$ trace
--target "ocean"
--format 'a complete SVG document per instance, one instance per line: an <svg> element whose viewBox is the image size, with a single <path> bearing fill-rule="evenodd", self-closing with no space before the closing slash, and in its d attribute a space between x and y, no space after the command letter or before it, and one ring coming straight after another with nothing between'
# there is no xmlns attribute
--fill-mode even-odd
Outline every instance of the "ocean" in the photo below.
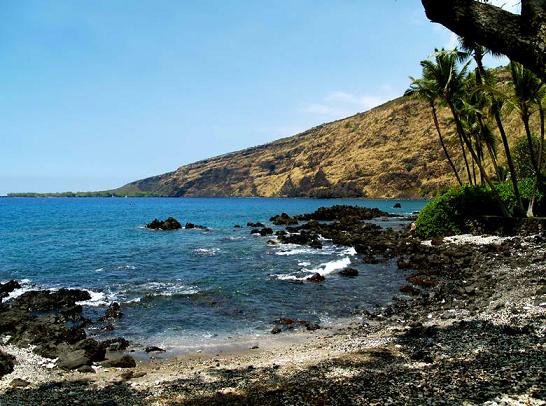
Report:
<svg viewBox="0 0 546 406"><path fill-rule="evenodd" d="M114 332L89 331L102 337L121 336L140 343L183 348L215 341L244 339L270 334L273 320L283 317L305 320L328 326L341 319L359 317L364 310L388 303L404 283L405 273L398 270L393 262L370 265L362 262L352 247L337 247L325 240L322 250L302 246L266 244L270 237L251 235L246 223L259 221L267 225L271 216L284 212L292 215L311 212L322 206L346 204L378 208L395 214L408 214L420 210L426 202L417 200L400 200L401 208L395 209L391 200L334 199L190 198L1 198L0 203L0 281L16 279L24 283L14 296L31 289L79 288L89 290L92 296L86 307L88 316L95 317L104 312L105 306L114 301L121 303L124 316L116 323ZM188 222L209 227L209 231L194 229L171 231L154 231L145 228L145 224L156 218L164 219L171 215L184 224ZM293 283L316 271L327 277L323 283ZM359 269L359 277L347 278L337 275L337 271L348 266ZM400 220L394 219L382 224L400 227Z"/></svg>

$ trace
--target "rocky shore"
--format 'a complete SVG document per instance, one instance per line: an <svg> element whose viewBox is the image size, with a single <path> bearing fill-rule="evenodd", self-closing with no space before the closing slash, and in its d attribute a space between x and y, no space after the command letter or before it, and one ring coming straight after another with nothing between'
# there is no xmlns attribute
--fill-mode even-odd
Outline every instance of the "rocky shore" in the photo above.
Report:
<svg viewBox="0 0 546 406"><path fill-rule="evenodd" d="M80 303L86 300L85 291L63 291L59 293L28 293L1 305L0 335L4 338L0 351L0 405L80 404L99 405L191 404L214 405L237 404L282 405L410 405L435 404L546 405L546 342L546 237L545 233L504 237L462 236L426 241L417 240L409 230L386 230L369 221L385 213L337 207L293 218L284 213L269 220L285 228L277 231L272 243L287 242L314 246L326 237L336 244L354 247L363 262L395 261L400 269L411 270L406 284L388 306L363 312L360 316L336 327L319 329L302 321L277 320L278 333L237 351L222 352L218 350L163 358L159 349L150 352L154 357L133 358L123 351L122 341L102 342L86 337L86 327L90 322L107 329L109 317L119 317L120 308L109 308L104 318L88 321L83 316ZM80 355L87 360L77 368L62 368L69 355ZM5 298L16 288L16 281L0 288L0 296ZM273 233L267 230L259 234L269 239ZM359 278L354 272L346 270L347 276ZM260 231L268 226L251 224ZM285 331L295 324L295 332Z"/></svg>

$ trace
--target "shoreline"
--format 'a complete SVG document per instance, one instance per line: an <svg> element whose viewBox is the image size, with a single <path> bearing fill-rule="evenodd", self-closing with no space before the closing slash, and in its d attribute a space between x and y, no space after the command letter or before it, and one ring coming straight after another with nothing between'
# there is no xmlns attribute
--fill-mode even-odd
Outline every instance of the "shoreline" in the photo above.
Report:
<svg viewBox="0 0 546 406"><path fill-rule="evenodd" d="M286 332L221 353L218 348L172 356L159 354L148 360L137 359L135 368L120 368L95 365L92 372L62 371L29 353L11 346L3 349L19 351L20 364L12 376L6 374L0 381L0 402L8 404L48 404L63 403L96 405L249 404L383 405L462 404L546 405L546 390L542 383L546 368L546 271L546 235L503 237L457 236L431 242L399 238L405 233L399 232L382 241L373 241L372 250L385 250L385 245L393 249L391 258L397 259L399 268L413 271L402 288L403 296L397 296L390 305L363 314L364 319L309 332ZM337 239L338 227L316 224L323 232L332 232ZM26 387L12 387L14 378L26 380ZM358 225L349 232L368 230L365 225Z"/></svg>

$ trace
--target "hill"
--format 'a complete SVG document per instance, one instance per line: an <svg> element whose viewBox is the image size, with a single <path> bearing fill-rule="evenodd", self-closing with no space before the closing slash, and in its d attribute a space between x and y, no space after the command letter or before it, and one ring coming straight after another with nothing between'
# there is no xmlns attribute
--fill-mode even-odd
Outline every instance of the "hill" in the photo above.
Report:
<svg viewBox="0 0 546 406"><path fill-rule="evenodd" d="M99 195L134 195L239 197L252 196L275 197L319 197L417 198L430 196L455 182L438 140L429 107L423 102L405 96L386 103L369 111L313 128L300 134L263 145L185 165L172 172L136 181L114 190L92 193L81 193L71 194L76 196ZM453 125L447 110L439 108L440 122L450 150L463 175L463 162L458 149ZM512 139L524 133L519 120L513 112L505 121L507 131ZM501 82L507 82L509 74L506 69L499 69L495 72ZM499 157L502 164L503 152L498 147Z"/></svg>

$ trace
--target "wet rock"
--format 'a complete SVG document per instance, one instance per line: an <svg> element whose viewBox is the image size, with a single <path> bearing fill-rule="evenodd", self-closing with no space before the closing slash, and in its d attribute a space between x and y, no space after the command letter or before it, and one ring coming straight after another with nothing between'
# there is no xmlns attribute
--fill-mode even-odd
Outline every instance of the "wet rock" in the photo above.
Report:
<svg viewBox="0 0 546 406"><path fill-rule="evenodd" d="M293 217L297 220L306 220L329 221L348 219L359 221L364 220L368 220L379 217L393 217L393 215L375 208L370 209L370 208L342 205L337 205L330 207L322 207L318 209L313 213L300 215Z"/></svg>
<svg viewBox="0 0 546 406"><path fill-rule="evenodd" d="M271 330L271 334L278 334L282 332L282 329L279 327L275 327Z"/></svg>
<svg viewBox="0 0 546 406"><path fill-rule="evenodd" d="M0 378L3 376L8 374L12 372L14 368L14 365L15 357L10 354L0 351Z"/></svg>
<svg viewBox="0 0 546 406"><path fill-rule="evenodd" d="M314 239L310 241L308 245L312 248L317 249L322 249L323 247L323 245L321 241L317 239Z"/></svg>
<svg viewBox="0 0 546 406"><path fill-rule="evenodd" d="M306 280L308 281L318 283L316 282L321 282L325 280L325 277L323 276L319 273L314 273L314 274L307 278Z"/></svg>
<svg viewBox="0 0 546 406"><path fill-rule="evenodd" d="M154 352L165 352L167 351L159 347L155 346L149 346L145 348L145 352L147 353Z"/></svg>
<svg viewBox="0 0 546 406"><path fill-rule="evenodd" d="M275 240L270 239L270 241L269 239L266 243L269 245L276 245L279 243Z"/></svg>
<svg viewBox="0 0 546 406"><path fill-rule="evenodd" d="M398 203L398 202L394 204L393 207L394 208L399 208L403 207L401 205L401 203Z"/></svg>
<svg viewBox="0 0 546 406"><path fill-rule="evenodd" d="M136 367L136 362L134 358L128 355L125 355L120 358L103 361L101 365L105 367L127 368L132 368Z"/></svg>
<svg viewBox="0 0 546 406"><path fill-rule="evenodd" d="M115 338L102 341L100 344L105 350L114 351L122 351L127 349L129 345L129 341L124 338L120 337Z"/></svg>
<svg viewBox="0 0 546 406"><path fill-rule="evenodd" d="M426 278L422 276L418 275L411 275L406 278L407 281L417 286L421 286L427 288L429 288L434 287L438 285L438 280L434 278Z"/></svg>
<svg viewBox="0 0 546 406"><path fill-rule="evenodd" d="M263 223L259 222L254 223L250 222L248 222L247 225L248 227L259 228L263 228L266 226Z"/></svg>
<svg viewBox="0 0 546 406"><path fill-rule="evenodd" d="M17 298L14 304L16 306L31 311L43 311L67 309L76 306L76 302L86 301L92 298L88 291L77 289L63 289L65 288L54 291L30 291L26 292Z"/></svg>
<svg viewBox="0 0 546 406"><path fill-rule="evenodd" d="M11 280L3 284L0 284L0 303L5 297L9 296L10 293L16 289L22 288L21 287L21 286L18 282L14 280Z"/></svg>
<svg viewBox="0 0 546 406"><path fill-rule="evenodd" d="M241 228L241 226L237 224L237 225L232 226L235 228Z"/></svg>
<svg viewBox="0 0 546 406"><path fill-rule="evenodd" d="M410 285L404 285L398 290L402 293L410 295L415 296L419 295L419 290Z"/></svg>
<svg viewBox="0 0 546 406"><path fill-rule="evenodd" d="M270 218L270 220L273 224L278 225L293 225L298 224L298 220L289 216L287 213L282 213L279 215L277 215Z"/></svg>
<svg viewBox="0 0 546 406"><path fill-rule="evenodd" d="M187 229L195 229L208 230L208 227L191 223L187 222L189 223L186 223L184 228Z"/></svg>
<svg viewBox="0 0 546 406"><path fill-rule="evenodd" d="M260 230L259 233L262 236L266 236L271 235L273 234L273 230L271 228L265 227Z"/></svg>
<svg viewBox="0 0 546 406"><path fill-rule="evenodd" d="M168 230L174 230L181 229L182 227L180 223L174 218L172 217L168 217L167 219L163 221L156 219L155 219L150 223L145 226L150 229L167 231Z"/></svg>
<svg viewBox="0 0 546 406"><path fill-rule="evenodd" d="M105 321L109 319L118 319L122 317L123 315L120 304L116 302L114 302L110 304L106 310L105 315L100 318L99 321Z"/></svg>
<svg viewBox="0 0 546 406"><path fill-rule="evenodd" d="M338 272L342 276L350 277L354 277L358 276L359 273L358 270L357 270L353 268L346 268Z"/></svg>

